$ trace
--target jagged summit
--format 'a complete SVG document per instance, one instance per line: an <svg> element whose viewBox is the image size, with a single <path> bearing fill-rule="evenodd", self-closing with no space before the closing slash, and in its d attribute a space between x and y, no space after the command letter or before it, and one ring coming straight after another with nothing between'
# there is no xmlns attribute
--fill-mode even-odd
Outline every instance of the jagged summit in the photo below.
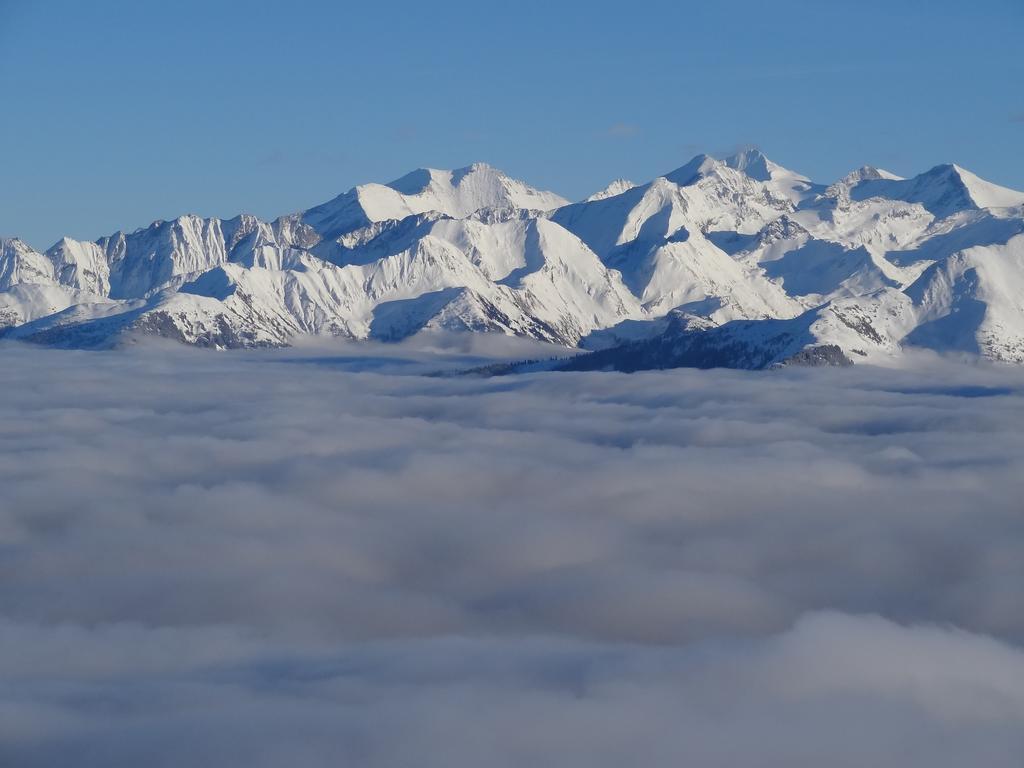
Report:
<svg viewBox="0 0 1024 768"><path fill-rule="evenodd" d="M31 246L16 236L10 238L0 238L0 253L11 253L27 251L32 251Z"/></svg>
<svg viewBox="0 0 1024 768"><path fill-rule="evenodd" d="M782 175L798 175L768 159L758 148L748 148L719 159L708 154L698 154L684 165L664 176L673 182L684 186L723 168L727 168L740 172L752 180L762 182L770 182Z"/></svg>
<svg viewBox="0 0 1024 768"><path fill-rule="evenodd" d="M423 193L431 187L443 187L447 185L458 188L466 178L476 176L485 176L501 185L506 180L512 181L503 171L483 162L477 162L468 166L451 170L428 168L419 168L385 185L405 195L418 195Z"/></svg>
<svg viewBox="0 0 1024 768"><path fill-rule="evenodd" d="M866 165L826 188L770 160L760 150L747 149L722 159L700 154L675 170L642 185L620 180L572 205L482 162L454 170L418 169L391 182L362 184L321 205L267 222L247 214L224 220L187 215L87 242L63 238L42 254L17 239L0 240L0 328L9 337L67 346L110 346L139 334L157 334L191 344L228 347L286 344L303 333L393 339L434 328L521 335L571 346L605 347L644 345L621 353L636 360L757 367L788 361L884 360L910 346L969 351L1001 360L1024 362L1024 194L985 181L957 165L940 165L908 180Z"/></svg>
<svg viewBox="0 0 1024 768"><path fill-rule="evenodd" d="M360 185L328 202L296 215L298 222L311 228L323 240L333 240L349 232L376 222L399 219L432 211L460 218L484 208L516 208L545 211L554 209L566 204L566 200L555 193L538 190L484 163L477 163L458 170L419 169L387 184L372 183Z"/></svg>
<svg viewBox="0 0 1024 768"><path fill-rule="evenodd" d="M770 193L795 205L825 188L815 184L806 177L772 162L759 149L746 149L721 159L700 153L687 163L664 176L669 181L683 187L696 185L706 179L719 179L723 183L734 188L741 183L763 184Z"/></svg>
<svg viewBox="0 0 1024 768"><path fill-rule="evenodd" d="M612 181L603 189L585 198L584 202L591 202L617 196L638 186L635 182L625 179L620 178Z"/></svg>
<svg viewBox="0 0 1024 768"><path fill-rule="evenodd" d="M882 180L901 181L902 177L885 170L869 165L865 165L847 174L826 188L822 197L833 200L838 199L849 200L851 191L855 187L865 181L878 181Z"/></svg>
<svg viewBox="0 0 1024 768"><path fill-rule="evenodd" d="M867 180L903 180L903 178L887 170L873 166L865 165L844 177L842 181L852 183Z"/></svg>

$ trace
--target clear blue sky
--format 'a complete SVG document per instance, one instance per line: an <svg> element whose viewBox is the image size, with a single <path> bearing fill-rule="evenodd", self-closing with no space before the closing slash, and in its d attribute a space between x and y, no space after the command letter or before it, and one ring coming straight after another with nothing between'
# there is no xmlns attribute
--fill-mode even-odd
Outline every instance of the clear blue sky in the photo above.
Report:
<svg viewBox="0 0 1024 768"><path fill-rule="evenodd" d="M267 218L316 204L360 182L391 180L418 166L459 167L480 159L571 198L587 195L618 175L642 181L674 168L699 151L719 152L754 143L779 162L827 182L866 162L906 175L952 160L999 184L1024 189L1024 0L907 0L707 2L659 1L367 2L176 0L172 2L0 0L0 236L18 236L45 248L63 234L87 239L187 212L228 217L244 210Z"/></svg>

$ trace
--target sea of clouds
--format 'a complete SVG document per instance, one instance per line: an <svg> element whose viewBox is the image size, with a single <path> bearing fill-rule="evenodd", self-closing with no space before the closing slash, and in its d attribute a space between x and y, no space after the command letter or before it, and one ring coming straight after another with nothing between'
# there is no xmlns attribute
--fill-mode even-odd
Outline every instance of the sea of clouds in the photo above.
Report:
<svg viewBox="0 0 1024 768"><path fill-rule="evenodd" d="M909 369L540 373L492 378L426 375L539 352L513 343L499 350L446 340L409 347L359 346L225 354L153 345L113 352L72 352L6 345L0 353L0 766L370 766L464 767L559 766L1021 766L1024 749L1024 370L924 360Z"/></svg>

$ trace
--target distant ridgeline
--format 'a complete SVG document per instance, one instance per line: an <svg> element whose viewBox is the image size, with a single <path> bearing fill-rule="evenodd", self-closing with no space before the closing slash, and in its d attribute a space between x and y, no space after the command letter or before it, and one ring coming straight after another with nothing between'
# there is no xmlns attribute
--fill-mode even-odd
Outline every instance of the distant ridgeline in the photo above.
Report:
<svg viewBox="0 0 1024 768"><path fill-rule="evenodd" d="M763 368L781 364L846 364L895 356L911 346L1022 363L1024 355L1024 194L991 184L954 165L939 166L908 180L867 166L826 187L749 150L720 161L704 155L644 185L620 180L574 204L480 164L453 171L419 170L389 184L363 184L318 207L265 222L247 214L228 220L184 216L86 243L65 238L42 254L18 239L0 240L0 335L63 347L108 348L149 333L188 344L224 348L286 345L300 335L334 335L357 339L400 340L426 329L503 333L595 351L563 362L564 367L632 370L675 366Z"/></svg>

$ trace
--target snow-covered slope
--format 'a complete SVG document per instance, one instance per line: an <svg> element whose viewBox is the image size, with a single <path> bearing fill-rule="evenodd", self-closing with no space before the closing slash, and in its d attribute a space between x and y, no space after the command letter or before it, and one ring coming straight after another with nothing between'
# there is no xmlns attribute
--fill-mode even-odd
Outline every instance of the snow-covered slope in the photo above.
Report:
<svg viewBox="0 0 1024 768"><path fill-rule="evenodd" d="M245 214L226 221L189 215L87 243L65 238L43 253L18 240L0 240L0 328L6 336L65 346L110 346L136 334L157 334L191 344L228 347L288 344L299 335L320 334L392 340L431 328L512 334L602 351L573 360L574 366L621 367L712 364L757 367L775 364L886 360L911 345L1024 363L1024 194L989 183L955 165L939 166L909 180L867 165L826 186L774 163L755 149L720 159L702 155L644 185L618 180L576 204L530 186L482 163L452 171L420 169L388 184L363 184L320 206L266 222Z"/></svg>
<svg viewBox="0 0 1024 768"><path fill-rule="evenodd" d="M959 350L1009 362L1024 363L1024 235L1016 235L1004 244L968 248L934 263L904 292L913 302L917 323L907 339L908 343L934 348Z"/></svg>

